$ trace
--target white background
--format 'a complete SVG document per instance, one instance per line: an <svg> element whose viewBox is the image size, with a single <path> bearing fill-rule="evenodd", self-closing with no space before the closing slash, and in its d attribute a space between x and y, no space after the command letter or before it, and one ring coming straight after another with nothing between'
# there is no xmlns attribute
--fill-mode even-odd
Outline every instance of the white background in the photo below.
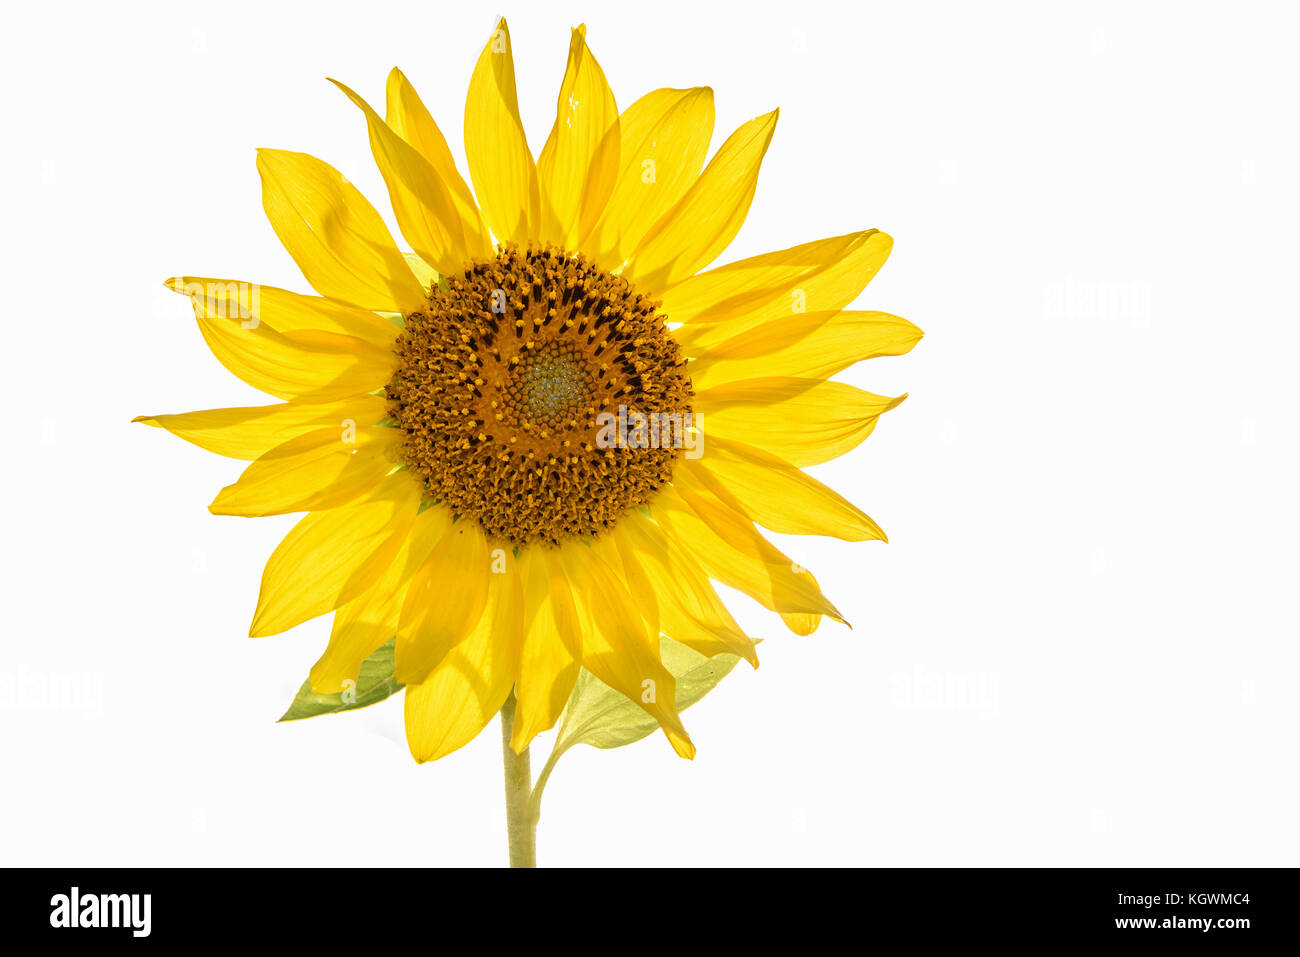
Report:
<svg viewBox="0 0 1300 957"><path fill-rule="evenodd" d="M4 617L0 677L0 863L45 865L500 864L505 858L497 726L436 765L415 766L404 744L400 698L347 716L275 725L328 635L325 619L272 639L246 638L263 560L295 519L213 518L205 505L242 467L129 421L133 415L265 402L207 355L184 300L162 289L162 278L187 271L307 289L261 214L255 146L311 151L334 164L383 206L360 115L324 77L333 75L379 103L387 70L399 64L420 90L459 156L467 77L500 12L510 17L528 139L537 150L551 125L571 27L581 22L622 106L656 86L713 85L719 113L714 146L736 125L779 104L783 111L746 227L723 261L874 225L896 237L894 257L858 302L912 318L928 335L911 355L859 365L846 378L879 393L911 392L860 450L817 471L881 522L893 543L785 542L856 625L797 639L743 598L732 606L763 644L760 670L740 668L685 718L700 754L686 763L658 735L618 752L577 749L562 760L545 797L538 853L543 864L1296 865L1296 651L1297 173L1295 11L1281 4L749 4L741 16L709 3L369 3L29 4L7 8L0 68L4 84Z"/></svg>

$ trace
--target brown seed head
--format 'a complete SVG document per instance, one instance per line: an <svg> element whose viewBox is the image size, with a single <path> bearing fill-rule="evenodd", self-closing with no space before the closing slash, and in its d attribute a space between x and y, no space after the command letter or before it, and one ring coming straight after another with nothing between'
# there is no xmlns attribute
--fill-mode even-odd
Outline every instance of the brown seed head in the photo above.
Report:
<svg viewBox="0 0 1300 957"><path fill-rule="evenodd" d="M584 257L549 246L506 246L491 260L473 262L465 272L432 289L424 308L410 315L394 347L400 367L387 388L391 418L402 431L401 458L425 486L426 497L478 522L489 538L517 545L594 535L613 526L627 510L648 503L654 491L670 480L678 451L674 448L598 448L599 413L690 414L693 393L684 360L655 304L634 291L626 280L600 269Z"/></svg>

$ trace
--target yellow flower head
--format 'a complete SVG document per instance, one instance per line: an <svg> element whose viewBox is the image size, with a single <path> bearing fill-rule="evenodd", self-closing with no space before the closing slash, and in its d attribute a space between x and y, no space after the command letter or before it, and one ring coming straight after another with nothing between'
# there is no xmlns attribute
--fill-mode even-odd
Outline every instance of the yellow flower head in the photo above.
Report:
<svg viewBox="0 0 1300 957"><path fill-rule="evenodd" d="M464 120L471 192L425 105L399 70L389 74L384 117L339 83L361 112L408 253L400 250L378 212L337 170L307 154L262 149L257 160L269 222L318 296L229 280L180 276L168 284L191 298L203 338L227 369L281 403L142 418L206 449L251 463L209 506L217 514L252 516L306 512L267 562L251 634L269 636L333 611L332 637L308 676L313 692L334 695L356 681L362 663L393 639L393 679L404 686L407 738L417 761L434 760L469 742L515 694L511 745L517 752L556 722L582 668L650 713L682 756L694 755L660 648L667 638L706 656L737 655L757 665L754 645L720 601L712 580L740 590L807 635L824 615L843 620L814 580L758 531L884 540L870 517L801 470L852 450L899 401L827 379L860 359L908 352L922 334L903 318L846 309L888 257L892 240L874 229L821 240L704 271L739 232L778 113L745 122L704 164L714 126L711 89L659 89L620 111L580 27L574 30L552 130L535 162L519 119L510 36L503 19L482 52L470 81Z"/></svg>

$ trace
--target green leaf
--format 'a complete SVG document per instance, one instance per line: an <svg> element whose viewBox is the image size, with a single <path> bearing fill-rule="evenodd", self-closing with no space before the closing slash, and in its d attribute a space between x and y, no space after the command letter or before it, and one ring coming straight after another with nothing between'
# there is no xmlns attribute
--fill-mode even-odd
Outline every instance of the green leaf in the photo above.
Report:
<svg viewBox="0 0 1300 957"><path fill-rule="evenodd" d="M391 639L361 663L355 686L338 693L325 695L314 693L308 681L303 684L291 705L279 721L291 721L361 708L380 702L404 687L393 677L395 639Z"/></svg>
<svg viewBox="0 0 1300 957"><path fill-rule="evenodd" d="M644 738L658 729L657 721L638 705L621 693L612 689L584 669L579 676L561 719L554 751L562 752L579 743L605 749L624 746ZM724 653L710 658L664 636L661 640L662 661L665 667L676 679L676 705L680 712L701 699L735 666L739 657Z"/></svg>
<svg viewBox="0 0 1300 957"><path fill-rule="evenodd" d="M555 745L533 788L530 798L531 815L537 819L545 787L560 757L576 744L582 743L604 749L625 746L646 737L658 728L657 722L629 698L610 688L583 668L580 673L560 720ZM708 658L666 637L661 637L661 656L663 665L676 679L676 704L679 711L684 710L707 694L740 660L737 655L721 654Z"/></svg>

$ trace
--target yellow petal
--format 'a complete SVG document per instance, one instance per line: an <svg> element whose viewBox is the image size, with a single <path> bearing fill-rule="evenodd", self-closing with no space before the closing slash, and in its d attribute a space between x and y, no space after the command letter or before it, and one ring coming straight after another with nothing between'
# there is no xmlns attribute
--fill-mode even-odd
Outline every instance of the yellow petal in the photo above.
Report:
<svg viewBox="0 0 1300 957"><path fill-rule="evenodd" d="M306 330L280 333L265 324L249 329L234 320L200 318L196 319L204 340L218 361L240 379L263 392L280 398L319 402L364 394L378 389L391 379L396 363L393 354L357 339L332 333Z"/></svg>
<svg viewBox="0 0 1300 957"><path fill-rule="evenodd" d="M404 684L418 684L438 665L452 648L469 634L482 616L492 573L487 542L476 521L463 518L449 528L413 576L404 602L395 651L395 677Z"/></svg>
<svg viewBox="0 0 1300 957"><path fill-rule="evenodd" d="M782 613L781 618L788 629L796 635L807 636L815 632L819 626L822 618L820 614L804 613ZM798 567L794 570L798 576L805 579L811 587L820 590L817 580L807 568Z"/></svg>
<svg viewBox="0 0 1300 957"><path fill-rule="evenodd" d="M751 445L711 436L705 445L705 453L701 458L683 460L677 468L689 474L732 508L760 525L778 533L824 535L850 541L887 540L884 532L870 517L825 485L784 460Z"/></svg>
<svg viewBox="0 0 1300 957"><path fill-rule="evenodd" d="M873 394L840 382L786 377L774 377L726 383L697 393L694 408L701 416L706 440L715 435L754 445L799 467L826 462L858 446L873 430L880 414L899 406L907 394L894 398Z"/></svg>
<svg viewBox="0 0 1300 957"><path fill-rule="evenodd" d="M382 577L375 585L351 601L339 607L336 611L327 648L310 670L308 681L315 694L337 694L349 687L348 681L355 687L362 663L396 634L401 597L405 589L400 587L396 596L385 594L381 590L387 578Z"/></svg>
<svg viewBox="0 0 1300 957"><path fill-rule="evenodd" d="M389 127L414 148L430 165L450 191L465 238L467 252L472 257L489 257L492 253L492 242L480 210L459 170L443 135L413 87L399 69L394 68L389 75L386 88L386 121Z"/></svg>
<svg viewBox="0 0 1300 957"><path fill-rule="evenodd" d="M403 251L403 257L422 288L427 289L439 282L439 273L417 254L410 251Z"/></svg>
<svg viewBox="0 0 1300 957"><path fill-rule="evenodd" d="M635 555L648 580L650 593L657 596L663 634L707 656L726 652L744 657L754 667L758 666L755 644L737 624L700 567L656 523L636 512L629 512L614 533L621 550Z"/></svg>
<svg viewBox="0 0 1300 957"><path fill-rule="evenodd" d="M235 483L221 490L209 507L212 513L250 517L332 508L349 503L376 488L392 469L398 431L390 428L367 428L349 429L325 428L302 434L269 451L250 464Z"/></svg>
<svg viewBox="0 0 1300 957"><path fill-rule="evenodd" d="M772 611L800 614L826 614L838 621L844 620L825 596L796 573L797 565L763 538L751 524L709 495L690 490L684 485L660 489L651 508L652 516L715 580L741 591Z"/></svg>
<svg viewBox="0 0 1300 957"><path fill-rule="evenodd" d="M523 583L524 609L524 634L515 691L517 702L510 746L520 753L536 735L552 727L566 704L580 670L581 650L581 632L568 583L560 563L550 551L535 547L523 550L518 564Z"/></svg>
<svg viewBox="0 0 1300 957"><path fill-rule="evenodd" d="M168 282L175 291L189 293L200 332L216 358L231 372L252 386L277 397L322 402L372 392L390 380L396 363L388 343L381 345L351 335L311 328L291 328L283 333L254 315L248 319L231 312L225 299L197 291L212 288L207 281L186 277Z"/></svg>
<svg viewBox="0 0 1300 957"><path fill-rule="evenodd" d="M827 378L858 362L877 357L904 354L916 345L924 333L907 320L881 312L840 311L836 313L819 312L778 319L738 334L702 352L690 365L691 384L698 390L731 381L776 376Z"/></svg>
<svg viewBox="0 0 1300 957"><path fill-rule="evenodd" d="M392 563L413 522L420 499L420 484L408 473L402 472L388 478L374 495L350 505L308 514L295 526L270 556L264 570L258 602L250 632L253 638L281 633L307 620L328 613L366 591Z"/></svg>
<svg viewBox="0 0 1300 957"><path fill-rule="evenodd" d="M773 111L741 126L721 147L694 185L649 231L633 253L624 274L640 288L654 295L690 276L711 262L727 247L742 225L754 196L760 165L772 137L779 111ZM682 321L670 312L669 320Z"/></svg>
<svg viewBox="0 0 1300 957"><path fill-rule="evenodd" d="M450 517L444 508L426 508L415 517L401 541L396 554L373 585L336 611L328 646L308 674L312 690L319 694L334 694L344 690L346 680L356 681L363 661L396 634L403 600L410 577L450 522Z"/></svg>
<svg viewBox="0 0 1300 957"><path fill-rule="evenodd" d="M367 309L407 314L419 308L425 294L397 249L382 218L357 189L334 168L310 155L286 151L259 149L257 163L263 186L263 206L275 232L310 284L323 295Z"/></svg>
<svg viewBox="0 0 1300 957"><path fill-rule="evenodd" d="M595 231L583 242L582 247L607 269L620 268L652 226L684 195L700 174L708 149L714 122L713 90L704 86L685 90L659 89L643 96L619 116L620 154L617 182Z"/></svg>
<svg viewBox="0 0 1300 957"><path fill-rule="evenodd" d="M637 601L654 601L653 595L640 595L635 600L604 556L610 544L604 540L592 545L579 541L563 544L558 553L573 590L575 605L582 628L582 665L596 677L625 696L655 718L679 756L692 758L695 751L677 713L675 699L675 678L661 663L657 636L647 629Z"/></svg>
<svg viewBox="0 0 1300 957"><path fill-rule="evenodd" d="M662 634L661 621L661 606L663 600L654 587L650 576L642 565L639 553L624 541L624 536L615 528L604 534L608 541L600 546L600 554L634 599L635 607L644 624L644 631L653 637Z"/></svg>
<svg viewBox="0 0 1300 957"><path fill-rule="evenodd" d="M467 99L464 124L466 153L472 181L486 222L499 242L524 242L536 236L540 221L540 198L537 174L519 115L511 40L503 17L482 52L472 75Z"/></svg>
<svg viewBox="0 0 1300 957"><path fill-rule="evenodd" d="M421 684L407 687L405 698L405 720L408 746L417 763L441 758L472 740L502 707L516 679L523 624L520 576L516 573L491 575L483 614L469 635L455 646Z"/></svg>
<svg viewBox="0 0 1300 957"><path fill-rule="evenodd" d="M136 417L133 421L168 430L173 434L208 451L236 459L253 460L280 444L306 432L330 426L346 429L350 421L354 426L374 425L386 416L387 399L377 395L364 395L340 401L325 403L290 402L266 406L241 407Z"/></svg>
<svg viewBox="0 0 1300 957"><path fill-rule="evenodd" d="M461 271L470 258L483 256L488 251L480 246L471 250L459 209L448 186L425 159L382 120L363 98L338 81L333 81L361 110L366 120L371 150L388 189L391 203L403 236L424 261L442 274L455 274Z"/></svg>
<svg viewBox="0 0 1300 957"><path fill-rule="evenodd" d="M196 315L204 318L238 320L243 329L264 325L280 333L312 330L334 333L361 340L381 350L389 350L400 331L397 325L371 311L331 299L300 294L270 286L233 280L188 276L169 278L164 284L174 291L190 297Z"/></svg>
<svg viewBox="0 0 1300 957"><path fill-rule="evenodd" d="M573 250L598 219L613 188L619 165L619 120L616 102L601 68L585 43L585 26L573 29L565 74L558 97L556 121L538 159L537 170L542 200L541 239Z"/></svg>
<svg viewBox="0 0 1300 957"><path fill-rule="evenodd" d="M821 240L743 260L693 276L664 292L662 309L671 321L686 324L674 334L690 355L772 320L794 318L803 313L838 311L851 303L883 265L892 247L892 238L875 229Z"/></svg>

